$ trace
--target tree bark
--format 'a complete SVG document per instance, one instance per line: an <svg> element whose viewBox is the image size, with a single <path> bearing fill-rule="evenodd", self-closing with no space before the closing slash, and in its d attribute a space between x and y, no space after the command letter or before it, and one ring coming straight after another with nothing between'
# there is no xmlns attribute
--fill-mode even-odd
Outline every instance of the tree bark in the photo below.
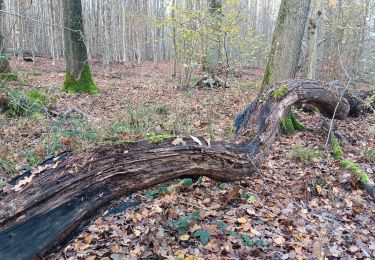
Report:
<svg viewBox="0 0 375 260"><path fill-rule="evenodd" d="M1 26L0 29L0 56L4 51L4 41L3 34L1 30ZM4 24L3 23L3 13L0 12L0 25ZM3 0L0 0L0 10L3 10Z"/></svg>
<svg viewBox="0 0 375 260"><path fill-rule="evenodd" d="M221 60L220 46L221 44L221 22L223 17L222 8L222 4L223 0L209 0L208 6L209 4L210 20L210 25L212 32L211 37L215 39L214 43L212 41L208 43L208 47L206 57L206 63L205 70L211 75L213 75L217 67Z"/></svg>
<svg viewBox="0 0 375 260"><path fill-rule="evenodd" d="M66 244L68 240L82 230L94 218L110 206L111 201L122 196L177 178L188 175L194 176L201 175L220 181L235 181L250 177L256 172L270 150L278 130L280 121L287 108L297 102L309 102L319 106L321 113L331 117L340 97L330 86L322 82L298 79L286 82L276 84L258 98L253 105L252 113L248 113L234 143L215 142L209 145L201 137L202 146L190 138L184 138L184 142L174 146L171 139L158 144L140 142L129 144L97 147L77 155L64 154L45 163L34 170L17 177L7 184L0 196L0 255L5 259L29 259L36 256L42 257ZM350 109L346 100L342 99L338 106L336 118L344 118ZM288 92L282 97L277 99L271 94L282 85L287 87Z"/></svg>
<svg viewBox="0 0 375 260"><path fill-rule="evenodd" d="M312 0L311 5L311 14L309 19L308 28L308 65L307 78L310 79L316 79L316 68L318 52L318 39L319 27L321 12L321 0Z"/></svg>
<svg viewBox="0 0 375 260"><path fill-rule="evenodd" d="M88 62L87 48L84 33L82 10L81 0L63 0L64 32L65 53L66 65L66 73L64 85L64 90L74 93L80 92L93 94L98 92L98 88L94 84Z"/></svg>
<svg viewBox="0 0 375 260"><path fill-rule="evenodd" d="M311 0L282 0L280 7L275 29L273 33L273 38L269 57L262 83L262 90L267 86L279 81L295 78L296 73L301 50L301 47L310 6Z"/></svg>

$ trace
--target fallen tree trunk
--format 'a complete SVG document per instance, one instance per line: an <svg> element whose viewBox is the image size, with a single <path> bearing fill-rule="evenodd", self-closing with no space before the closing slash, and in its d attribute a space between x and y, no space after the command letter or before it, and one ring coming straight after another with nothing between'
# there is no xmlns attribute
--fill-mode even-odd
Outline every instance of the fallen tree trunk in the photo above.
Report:
<svg viewBox="0 0 375 260"><path fill-rule="evenodd" d="M297 102L309 102L319 107L323 115L332 116L337 104L336 118L344 118L349 112L348 102L343 98L339 103L340 95L323 82L300 79L295 79L282 83L276 84L267 92L260 96L243 119L236 137L236 143L227 143L217 142L207 145L202 138L199 142L190 138L174 140L170 139L158 144L139 142L129 144L97 147L77 155L64 155L64 161L59 156L48 164L40 166L33 171L16 178L7 185L0 196L0 254L3 259L29 259L36 256L42 257L64 245L104 210L109 207L112 200L166 181L188 175L193 176L203 175L218 181L234 181L250 177L255 173L269 151L278 131L280 121L288 107ZM282 96L275 97L274 92L282 87L285 91Z"/></svg>

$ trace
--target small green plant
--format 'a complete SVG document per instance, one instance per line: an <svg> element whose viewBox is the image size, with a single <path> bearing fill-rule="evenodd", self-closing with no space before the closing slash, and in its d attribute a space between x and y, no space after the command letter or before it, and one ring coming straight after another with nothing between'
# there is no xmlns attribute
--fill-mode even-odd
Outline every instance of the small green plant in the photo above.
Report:
<svg viewBox="0 0 375 260"><path fill-rule="evenodd" d="M179 235L181 235L185 234L186 231L189 226L200 219L200 215L199 211L195 211L191 213L190 213L187 215L178 219L179 220L173 220L171 223L172 227L178 230Z"/></svg>
<svg viewBox="0 0 375 260"><path fill-rule="evenodd" d="M200 239L200 243L204 246L205 246L209 243L210 239L210 234L208 230L200 229L199 229L194 232L194 237L198 238Z"/></svg>
<svg viewBox="0 0 375 260"><path fill-rule="evenodd" d="M369 178L367 174L362 171L360 165L356 163L354 163L348 160L342 160L339 165L349 170L359 178L361 183L363 184L367 184L369 182Z"/></svg>
<svg viewBox="0 0 375 260"><path fill-rule="evenodd" d="M154 200L157 197L164 194L170 194L172 192L170 188L166 187L160 187L160 188L153 190L147 193L147 194L144 196L150 200Z"/></svg>
<svg viewBox="0 0 375 260"><path fill-rule="evenodd" d="M29 116L37 112L43 112L43 108L45 103L47 103L46 98L42 93L37 90L31 90L26 92L18 89L4 88L3 92L4 91L9 100L7 109L5 110L5 114L10 117L21 116Z"/></svg>
<svg viewBox="0 0 375 260"><path fill-rule="evenodd" d="M1 158L0 156L0 172L3 172L10 175L13 175L17 173L16 167L14 163L4 158Z"/></svg>
<svg viewBox="0 0 375 260"><path fill-rule="evenodd" d="M196 77L197 76L192 76L190 82L191 80L191 85L193 86L199 82L200 78Z"/></svg>
<svg viewBox="0 0 375 260"><path fill-rule="evenodd" d="M297 159L301 161L302 162L306 162L311 161L315 158L321 157L320 156L320 155L308 149L298 147L293 149L292 150L292 151L288 153L287 157L290 159Z"/></svg>
<svg viewBox="0 0 375 260"><path fill-rule="evenodd" d="M18 80L18 76L17 73L13 72L3 72L5 73L0 73L0 80L9 81L16 81Z"/></svg>
<svg viewBox="0 0 375 260"><path fill-rule="evenodd" d="M89 146L89 144L94 144L98 142L97 132L83 119L79 118L63 118L63 117L58 120L52 122L47 129L49 130L46 134L42 136L40 143L33 149L23 151L23 154L26 158L29 165L34 165L65 150L78 150Z"/></svg>
<svg viewBox="0 0 375 260"><path fill-rule="evenodd" d="M229 138L231 138L235 136L236 130L236 126L233 124L230 125L230 126L225 129L225 136Z"/></svg>
<svg viewBox="0 0 375 260"><path fill-rule="evenodd" d="M287 85L282 85L277 88L278 89L273 90L271 94L273 98L277 99L281 99L283 97L287 94L289 90Z"/></svg>
<svg viewBox="0 0 375 260"><path fill-rule="evenodd" d="M368 148L370 149L366 149L365 154L365 158L369 161L373 163L375 163L375 148Z"/></svg>
<svg viewBox="0 0 375 260"><path fill-rule="evenodd" d="M244 88L248 89L253 90L257 89L258 87L256 82L249 82L245 84L244 87Z"/></svg>
<svg viewBox="0 0 375 260"><path fill-rule="evenodd" d="M43 104L46 105L48 103L47 100L46 96L39 90L35 89L33 89L27 92L28 99L29 97L32 100L38 101Z"/></svg>
<svg viewBox="0 0 375 260"><path fill-rule="evenodd" d="M333 135L333 136L330 137L330 142L333 155L335 159L343 159L344 155L344 153L342 149L339 141L337 137Z"/></svg>
<svg viewBox="0 0 375 260"><path fill-rule="evenodd" d="M254 241L255 240L251 239L249 235L244 233L240 233L234 230L225 230L228 228L228 224L224 223L224 222L220 220L216 222L216 226L222 231L224 231L229 235L230 235L242 238L244 247L245 246L251 246L264 247L268 245L265 241L258 239Z"/></svg>
<svg viewBox="0 0 375 260"><path fill-rule="evenodd" d="M167 106L157 106L155 110L156 110L156 114L161 115L169 115L170 113L170 108Z"/></svg>

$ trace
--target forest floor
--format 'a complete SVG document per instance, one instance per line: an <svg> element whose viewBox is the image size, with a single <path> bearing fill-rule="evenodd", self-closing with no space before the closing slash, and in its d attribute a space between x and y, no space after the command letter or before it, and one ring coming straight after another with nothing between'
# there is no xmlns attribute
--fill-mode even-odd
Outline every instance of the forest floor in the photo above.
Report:
<svg viewBox="0 0 375 260"><path fill-rule="evenodd" d="M368 196L354 185L350 173L341 167L325 146L326 134L321 128L321 117L317 113L309 114L298 111L297 117L309 130L288 136L280 135L274 145L271 153L257 175L248 180L236 183L218 183L205 178L191 185L188 181L175 181L137 193L113 203L113 208L94 222L57 254L51 255L52 259L247 259L255 258L274 259L375 258L375 205ZM149 134L170 132L177 134L203 135L215 140L228 140L234 136L233 121L237 113L252 101L257 93L256 84L261 80L262 70L247 69L229 81L234 87L226 89L179 89L175 79L171 78L169 64L146 63L134 66L119 64L104 67L97 63L92 64L94 78L101 90L100 94L92 96L67 94L59 91L64 79L64 63L51 65L51 60L41 58L36 64L12 61L12 67L19 75L18 81L7 83L11 86L26 89L38 89L45 94L50 106L62 112L74 107L84 112L85 116L82 120L54 118L36 114L29 117L8 118L0 115L0 156L19 163L18 167L39 162L46 156L69 149L78 151L101 143L141 139ZM358 118L348 118L342 121L335 121L337 132L343 137L340 141L347 158L361 165L362 170L375 179L375 165L365 153L375 145L375 118L372 113ZM10 179L9 174L0 173L0 181Z"/></svg>

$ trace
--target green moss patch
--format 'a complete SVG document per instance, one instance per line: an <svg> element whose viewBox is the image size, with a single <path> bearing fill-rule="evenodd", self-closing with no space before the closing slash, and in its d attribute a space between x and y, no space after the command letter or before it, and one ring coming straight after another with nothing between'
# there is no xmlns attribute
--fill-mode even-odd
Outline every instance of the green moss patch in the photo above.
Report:
<svg viewBox="0 0 375 260"><path fill-rule="evenodd" d="M281 129L283 133L283 134L288 135L292 134L293 132L294 134L294 130L293 123L290 116L286 117L284 117L281 121Z"/></svg>
<svg viewBox="0 0 375 260"><path fill-rule="evenodd" d="M283 134L288 135L292 134L296 131L301 131L305 129L305 127L296 119L295 115L291 114L291 115L284 117L281 121L280 126L281 124L281 129Z"/></svg>
<svg viewBox="0 0 375 260"><path fill-rule="evenodd" d="M93 80L91 72L88 64L85 64L81 72L81 74L79 80L76 80L74 76L67 73L65 77L64 85L63 86L63 90L73 94L76 93L82 93L95 94L99 93L99 89L98 88L95 84Z"/></svg>
<svg viewBox="0 0 375 260"><path fill-rule="evenodd" d="M343 159L344 155L344 153L342 149L339 141L337 137L333 135L330 139L330 142L333 155L335 159Z"/></svg>
<svg viewBox="0 0 375 260"><path fill-rule="evenodd" d="M271 96L276 99L280 99L285 96L288 92L289 90L287 86L288 85L282 85L280 86L276 89L272 91Z"/></svg>
<svg viewBox="0 0 375 260"><path fill-rule="evenodd" d="M343 160L341 161L340 162L340 166L341 166L347 169L357 176L362 184L368 184L369 182L369 178L367 174L361 170L361 168L359 164L351 162L352 161L347 160Z"/></svg>
<svg viewBox="0 0 375 260"><path fill-rule="evenodd" d="M158 135L152 134L148 135L144 138L147 142L155 143L159 143L167 139L173 138L174 136L170 134L160 134Z"/></svg>

